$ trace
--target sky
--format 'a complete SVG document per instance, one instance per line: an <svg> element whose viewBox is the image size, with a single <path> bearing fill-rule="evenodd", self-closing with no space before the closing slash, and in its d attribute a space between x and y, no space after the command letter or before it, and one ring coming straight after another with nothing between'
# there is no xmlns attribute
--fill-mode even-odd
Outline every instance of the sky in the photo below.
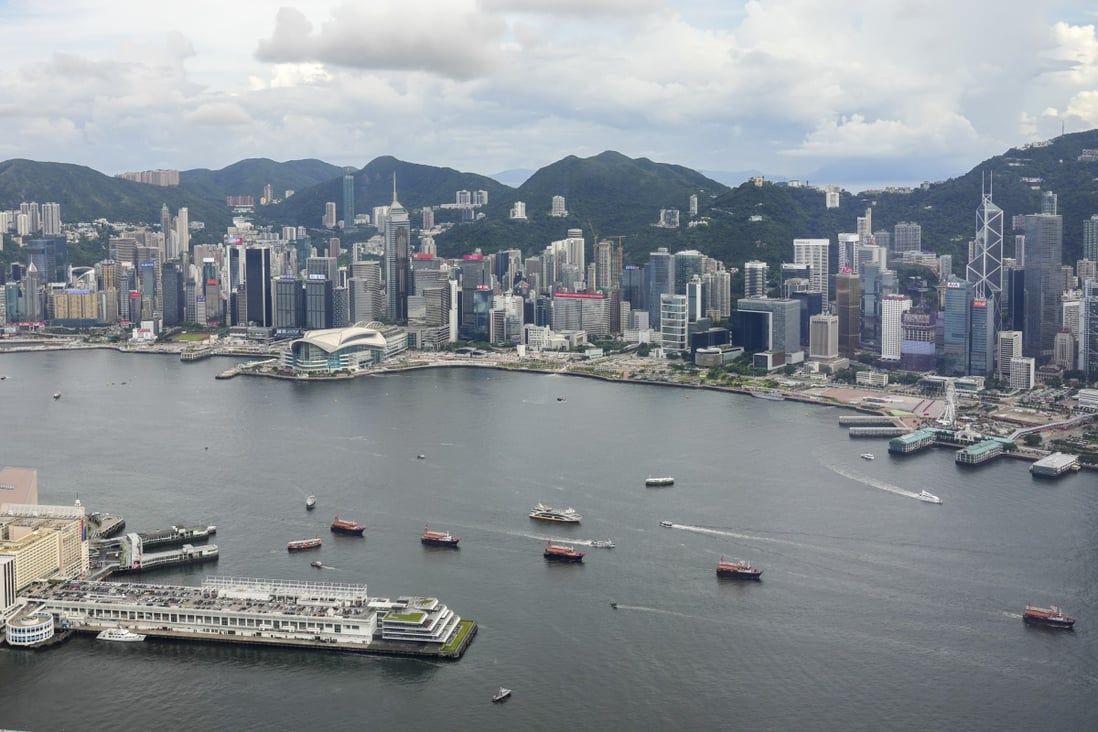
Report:
<svg viewBox="0 0 1098 732"><path fill-rule="evenodd" d="M244 157L317 158L358 168L379 154L488 174L509 169L535 169L569 154L588 156L608 149L710 171L753 171L851 187L944 179L1012 146L1098 126L1098 10L1094 3L966 0L751 0L287 0L288 4L258 0L0 0L5 59L0 75L0 157L84 163L107 173L148 168L222 167Z"/></svg>

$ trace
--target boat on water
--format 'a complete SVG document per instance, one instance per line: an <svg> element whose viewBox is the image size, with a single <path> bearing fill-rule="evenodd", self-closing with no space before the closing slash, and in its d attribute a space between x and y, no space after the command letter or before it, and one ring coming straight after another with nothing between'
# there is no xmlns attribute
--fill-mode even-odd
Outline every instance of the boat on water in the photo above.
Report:
<svg viewBox="0 0 1098 732"><path fill-rule="evenodd" d="M562 396L558 396L556 400L559 402L565 402L566 400L566 398Z"/></svg>
<svg viewBox="0 0 1098 732"><path fill-rule="evenodd" d="M777 401L782 401L786 399L778 390L768 390L766 391L755 391L751 392L752 396L762 399Z"/></svg>
<svg viewBox="0 0 1098 732"><path fill-rule="evenodd" d="M502 687L500 687L496 693L492 698L492 703L497 703L501 702L510 697L512 690Z"/></svg>
<svg viewBox="0 0 1098 732"><path fill-rule="evenodd" d="M323 568L323 564L320 560L315 560L310 563L310 566L315 567L313 568L321 569Z"/></svg>
<svg viewBox="0 0 1098 732"><path fill-rule="evenodd" d="M668 528L672 528L674 524L670 521L660 521L659 524L661 527Z"/></svg>
<svg viewBox="0 0 1098 732"><path fill-rule="evenodd" d="M424 454L418 454L417 457L418 460L422 460L426 459L426 455Z"/></svg>
<svg viewBox="0 0 1098 732"><path fill-rule="evenodd" d="M616 609L618 608L618 603L615 601L610 601L609 604L611 608Z"/></svg>
<svg viewBox="0 0 1098 732"><path fill-rule="evenodd" d="M55 393L54 393L52 398L55 400L59 400L61 398L62 394L59 392Z"/></svg>
<svg viewBox="0 0 1098 732"><path fill-rule="evenodd" d="M942 500L937 496L925 490L923 490L918 494L917 499L922 501L934 504L941 504Z"/></svg>
<svg viewBox="0 0 1098 732"><path fill-rule="evenodd" d="M674 478L670 476L656 477L649 476L645 481L645 485L648 487L656 487L669 486L674 484Z"/></svg>
<svg viewBox="0 0 1098 732"><path fill-rule="evenodd" d="M296 540L288 542L287 549L290 552L294 552L315 549L320 547L322 543L321 539L318 537L310 539Z"/></svg>
<svg viewBox="0 0 1098 732"><path fill-rule="evenodd" d="M113 628L102 631L96 636L97 640L113 641L118 642L140 642L145 640L146 635L135 633L123 628Z"/></svg>
<svg viewBox="0 0 1098 732"><path fill-rule="evenodd" d="M336 516L330 528L333 533L347 534L348 535L363 536L365 528L365 526L355 521L342 519L338 516Z"/></svg>
<svg viewBox="0 0 1098 732"><path fill-rule="evenodd" d="M1075 623L1075 619L1065 615L1058 606L1052 606L1045 608L1027 605L1023 614L1024 623L1060 629L1072 629Z"/></svg>
<svg viewBox="0 0 1098 732"><path fill-rule="evenodd" d="M605 540L592 540L590 545L594 548L599 548L612 549L616 546L612 540L609 539Z"/></svg>
<svg viewBox="0 0 1098 732"><path fill-rule="evenodd" d="M567 523L579 523L583 517L570 507L563 509L559 509L551 507L539 502L529 514L529 518L537 520Z"/></svg>
<svg viewBox="0 0 1098 732"><path fill-rule="evenodd" d="M875 455L871 453L863 453L860 457L864 460L870 461L875 460Z"/></svg>
<svg viewBox="0 0 1098 732"><path fill-rule="evenodd" d="M543 555L547 560L552 561L571 563L581 563L585 554L570 546L554 544L549 540L544 550Z"/></svg>
<svg viewBox="0 0 1098 732"><path fill-rule="evenodd" d="M305 502L305 506L307 510L312 510L316 507L317 501L316 497L313 494L307 497Z"/></svg>
<svg viewBox="0 0 1098 732"><path fill-rule="evenodd" d="M759 580L763 570L752 566L749 562L741 560L727 560L722 556L716 568L716 574L720 577L735 579L752 580Z"/></svg>
<svg viewBox="0 0 1098 732"><path fill-rule="evenodd" d="M427 524L421 537L421 543L425 545L452 548L457 548L460 541L460 537L453 536L449 531L432 531Z"/></svg>

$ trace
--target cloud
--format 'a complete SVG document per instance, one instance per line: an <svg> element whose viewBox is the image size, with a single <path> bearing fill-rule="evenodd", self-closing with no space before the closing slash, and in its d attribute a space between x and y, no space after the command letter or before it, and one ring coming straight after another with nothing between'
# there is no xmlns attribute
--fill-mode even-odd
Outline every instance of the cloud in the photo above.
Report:
<svg viewBox="0 0 1098 732"><path fill-rule="evenodd" d="M481 6L487 11L497 13L511 12L567 16L626 16L647 14L663 8L665 4L662 0L481 0Z"/></svg>
<svg viewBox="0 0 1098 732"><path fill-rule="evenodd" d="M420 71L455 79L470 79L491 71L498 59L498 46L506 26L501 20L491 16L444 6L433 9L413 3L405 8L343 5L333 10L332 16L317 30L301 10L285 6L278 11L272 36L259 41L255 56L260 61L278 63L298 63L315 62L356 69Z"/></svg>
<svg viewBox="0 0 1098 732"><path fill-rule="evenodd" d="M186 118L189 123L196 125L222 127L250 124L253 120L247 112L238 104L231 102L212 102L202 104L188 114Z"/></svg>
<svg viewBox="0 0 1098 732"><path fill-rule="evenodd" d="M977 135L970 122L960 115L944 115L924 124L909 124L899 120L881 119L869 121L859 114L824 122L806 136L798 147L781 151L784 155L820 158L892 158L921 155L932 156L953 151L958 143L971 144L976 141Z"/></svg>

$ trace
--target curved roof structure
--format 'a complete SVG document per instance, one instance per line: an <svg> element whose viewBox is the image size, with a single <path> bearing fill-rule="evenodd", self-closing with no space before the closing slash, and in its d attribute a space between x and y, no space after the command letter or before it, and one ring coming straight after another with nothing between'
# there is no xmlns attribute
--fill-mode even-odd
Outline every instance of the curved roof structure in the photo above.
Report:
<svg viewBox="0 0 1098 732"><path fill-rule="evenodd" d="M333 353L344 348L354 346L365 346L385 349L387 344L385 337L375 329L366 327L361 322L349 327L307 331L294 343L307 343L323 350L328 353Z"/></svg>

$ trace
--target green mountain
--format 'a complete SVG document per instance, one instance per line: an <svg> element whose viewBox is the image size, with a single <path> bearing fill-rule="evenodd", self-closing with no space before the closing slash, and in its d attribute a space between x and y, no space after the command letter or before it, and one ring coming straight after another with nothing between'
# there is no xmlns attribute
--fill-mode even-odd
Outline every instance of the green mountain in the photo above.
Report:
<svg viewBox="0 0 1098 732"><path fill-rule="evenodd" d="M406 208L412 209L454 201L457 190L488 190L490 202L496 197L510 193L514 190L486 176L458 171L454 169L409 163L390 156L383 156L374 159L355 173L355 213L371 213L373 206L390 205L393 195L393 176L395 172L399 199ZM336 202L338 218L343 219L342 174L338 177L298 191L280 205L266 208L259 212L264 218L283 223L315 227L320 225L326 202Z"/></svg>
<svg viewBox="0 0 1098 732"><path fill-rule="evenodd" d="M286 190L299 190L328 181L342 175L343 168L317 159L307 159L278 162L265 158L252 158L239 161L219 170L195 169L180 172L180 185L184 190L197 196L222 200L229 195L252 195L258 200L265 185L271 184L276 196L281 198Z"/></svg>
<svg viewBox="0 0 1098 732"><path fill-rule="evenodd" d="M614 151L607 151L588 158L570 156L540 169L511 194L491 197L486 218L474 224L455 228L438 238L440 254L455 254L477 245L488 251L502 247L516 247L526 250L539 249L552 240L562 238L569 228L581 228L589 238L624 234L626 250L636 252L658 246L674 246L683 238L682 233L655 227L661 208L678 208L685 227L690 195L697 194L702 207L729 189L724 185L682 166L654 162L646 158L633 159ZM548 216L553 195L565 196L568 216L563 219ZM513 203L520 200L526 204L527 222L509 221L508 215Z"/></svg>
<svg viewBox="0 0 1098 732"><path fill-rule="evenodd" d="M230 222L230 214L222 199L211 199L178 187L157 187L108 176L88 167L71 164L12 159L0 163L0 209L17 208L22 201L57 202L61 204L62 220L69 222L106 218L114 221L154 223L159 224L161 206L166 203L174 214L179 207L188 206L190 221L203 221L216 232L222 229Z"/></svg>

